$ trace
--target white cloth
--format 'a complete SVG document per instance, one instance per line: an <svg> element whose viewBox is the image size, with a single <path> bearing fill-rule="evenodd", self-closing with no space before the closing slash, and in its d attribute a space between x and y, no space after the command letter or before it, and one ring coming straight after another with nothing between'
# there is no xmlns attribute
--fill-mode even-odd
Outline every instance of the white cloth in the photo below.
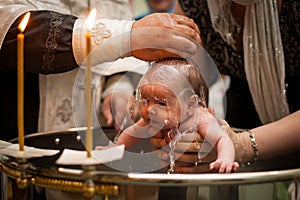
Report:
<svg viewBox="0 0 300 200"><path fill-rule="evenodd" d="M83 76L82 78L83 73L76 74L81 70L75 69L73 71L61 74L49 75L45 76L41 75L40 86L46 85L45 92L41 91L41 98L46 101L41 102L39 122L39 131L43 131L64 129L77 126L85 126L85 114L84 103L85 81ZM75 22L73 30L73 50L75 58L78 64L82 63L86 54L85 33L85 29L83 25L84 19L86 17L88 8L87 1L61 1L55 2L58 0L47 2L47 8L56 11L74 15L80 18ZM105 18L129 20L132 18L131 6L127 0L97 0L95 1L91 1L91 8L94 7L97 9L97 21L95 24L99 23L100 18ZM132 25L132 21L106 20L101 20L101 21L110 32L112 38L117 34L124 32L128 34L130 31ZM100 58L104 58L104 60L99 60L98 63L116 59L119 55L112 55L112 58L106 59L108 55L102 52L98 52L102 54L96 56ZM118 47L122 41L110 40L112 43L110 48L115 49L114 47ZM93 84L94 86L99 83L100 77L93 75ZM41 5L40 1L36 1L40 9L41 8L46 5ZM80 90L77 90L73 95L73 85ZM93 48L99 44L93 43ZM73 119L75 115L79 119ZM72 98L76 98L75 103ZM100 101L100 98L94 101ZM119 54L118 50L115 54Z"/></svg>
<svg viewBox="0 0 300 200"><path fill-rule="evenodd" d="M85 100L85 75L84 70L75 69L73 71L60 74L46 75L40 75L40 88L44 88L44 91L40 91L41 97L44 101L41 101L39 123L39 131L44 131L64 129L72 127L85 126ZM122 46L125 46L125 51L129 51L129 44L120 45L124 40L118 36L119 40L110 39L124 30L126 37L130 32L132 21L106 20L102 19L101 22L111 33L111 35L108 42L104 41L100 45L93 41L93 47L97 49L91 54L96 54L92 59L92 61L98 60L92 64L105 62L106 61L114 60L121 56L120 52L124 51ZM84 34L83 19L78 19L74 25L73 40L73 51L78 64L83 62L86 55L86 47ZM93 87L95 88L99 84L100 75L105 71L107 72L103 74L112 74L107 66L111 64L108 61L107 63L93 66ZM124 62L119 71L129 70L129 68L136 67ZM104 47L115 50L109 54L101 48L96 47L105 44L107 45ZM99 98L94 102L100 102ZM118 72L115 68L113 72ZM76 115L77 119L72 118ZM100 98L101 95L96 95ZM61 118L65 116L68 118Z"/></svg>
<svg viewBox="0 0 300 200"><path fill-rule="evenodd" d="M262 123L265 124L281 119L290 113L285 92L285 68L284 55L279 24L279 15L277 5L277 1L271 0L264 0L246 7L243 41L245 70L248 83L256 110Z"/></svg>
<svg viewBox="0 0 300 200"><path fill-rule="evenodd" d="M29 5L14 5L12 1L10 0L3 0L1 1L0 10L0 28L1 26L0 33L0 50L5 37L5 36L10 27L17 18L24 13L35 8Z"/></svg>
<svg viewBox="0 0 300 200"><path fill-rule="evenodd" d="M225 75L221 76L220 76L218 80L209 88L209 102L208 106L213 108L215 113L219 118L223 119L225 118L226 108L226 101L225 96L226 98L226 92L228 89L230 85L230 77Z"/></svg>
<svg viewBox="0 0 300 200"><path fill-rule="evenodd" d="M92 40L92 50L89 55L91 62L93 66L100 63L114 61L119 58L126 54L130 53L130 32L133 22L134 21L101 19L97 19L95 23L94 28L91 32L94 34ZM77 63L80 64L85 65L85 60L87 55L86 48L86 38L85 36L87 31L84 25L85 19L77 19L74 25L73 30L73 36L72 45L75 58Z"/></svg>
<svg viewBox="0 0 300 200"><path fill-rule="evenodd" d="M130 4L128 0L94 0L89 2L91 3L90 8L97 8L97 19L95 25L100 24L110 33L109 37L104 39L101 43L93 42L93 47L99 46L95 50L93 61L96 60L96 64L103 63L93 68L93 83L97 85L101 74L110 75L114 73L125 71L134 71L138 73L144 73L147 69L143 70L136 68L144 63L134 58L121 59L115 64L106 61L112 61L129 52L130 48L130 32L133 21L131 20L133 16ZM40 102L39 125L38 131L59 130L77 126L84 126L84 115L75 123L73 117L73 113L78 113L78 116L85 112L84 105L84 82L84 77L79 77L84 73L76 74L81 70L75 69L66 73L47 75L40 75ZM83 62L86 54L85 33L85 29L83 23L87 15L88 5L88 1L66 0L56 0L46 1L32 0L28 1L8 0L3 0L0 7L0 11L1 20L0 24L2 28L0 32L0 44L2 44L5 35L9 28L16 18L27 11L34 10L49 10L72 15L79 17L76 21L73 30L73 38L72 42L74 55L76 60L79 65ZM73 86L79 84L80 91L73 95ZM75 104L81 106L73 107L72 97L77 99ZM100 101L101 94L98 94L96 101ZM106 66L111 66L111 69Z"/></svg>

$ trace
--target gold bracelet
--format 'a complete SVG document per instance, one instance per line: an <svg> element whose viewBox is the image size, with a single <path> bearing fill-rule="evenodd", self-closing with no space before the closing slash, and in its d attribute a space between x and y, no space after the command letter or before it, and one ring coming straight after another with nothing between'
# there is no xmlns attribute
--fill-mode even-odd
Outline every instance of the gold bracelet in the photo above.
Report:
<svg viewBox="0 0 300 200"><path fill-rule="evenodd" d="M254 153L253 157L251 161L247 162L248 167L249 166L254 163L254 162L258 160L259 153L258 151L258 147L256 141L255 136L251 130L248 130L249 135L252 145L251 145L253 149Z"/></svg>

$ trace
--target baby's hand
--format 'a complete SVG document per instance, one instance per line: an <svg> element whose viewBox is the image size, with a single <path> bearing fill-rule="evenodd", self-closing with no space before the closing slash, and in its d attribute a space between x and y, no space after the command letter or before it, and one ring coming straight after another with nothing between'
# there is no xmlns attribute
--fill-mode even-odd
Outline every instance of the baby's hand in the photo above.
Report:
<svg viewBox="0 0 300 200"><path fill-rule="evenodd" d="M217 160L211 163L210 166L210 170L216 170L220 173L229 173L234 172L239 168L239 164L236 162L229 162L225 160L217 159Z"/></svg>

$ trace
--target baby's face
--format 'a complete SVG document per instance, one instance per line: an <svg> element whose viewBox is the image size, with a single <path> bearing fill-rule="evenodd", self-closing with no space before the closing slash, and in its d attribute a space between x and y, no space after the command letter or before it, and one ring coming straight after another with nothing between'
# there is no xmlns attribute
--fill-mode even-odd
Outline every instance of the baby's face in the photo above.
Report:
<svg viewBox="0 0 300 200"><path fill-rule="evenodd" d="M177 126L180 121L181 112L180 105L177 98L171 90L163 86L156 84L145 84L140 87L142 102L141 115L145 122L159 129L163 128L166 129L171 127L169 126Z"/></svg>

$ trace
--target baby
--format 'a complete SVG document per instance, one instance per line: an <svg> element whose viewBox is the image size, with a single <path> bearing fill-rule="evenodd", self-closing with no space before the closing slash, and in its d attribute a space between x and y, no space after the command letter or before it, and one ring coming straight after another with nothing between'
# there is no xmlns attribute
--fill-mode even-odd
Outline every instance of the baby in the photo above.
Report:
<svg viewBox="0 0 300 200"><path fill-rule="evenodd" d="M212 120L217 120L214 116L209 113L206 107L208 99L208 88L200 73L195 66L182 59L168 59L154 62L151 67L145 75L141 79L139 85L139 98L141 101L141 119L137 122L124 130L117 140L117 144L125 144L126 148L130 147L142 138L147 138L161 132L165 135L166 142L170 143L180 139L179 135L194 133L198 133L212 145L216 145L218 154L217 160L210 164L210 169L219 171L221 173L229 173L236 170L240 166L234 161L235 155L234 146L230 138L220 126L212 125L217 123L212 123Z"/></svg>

